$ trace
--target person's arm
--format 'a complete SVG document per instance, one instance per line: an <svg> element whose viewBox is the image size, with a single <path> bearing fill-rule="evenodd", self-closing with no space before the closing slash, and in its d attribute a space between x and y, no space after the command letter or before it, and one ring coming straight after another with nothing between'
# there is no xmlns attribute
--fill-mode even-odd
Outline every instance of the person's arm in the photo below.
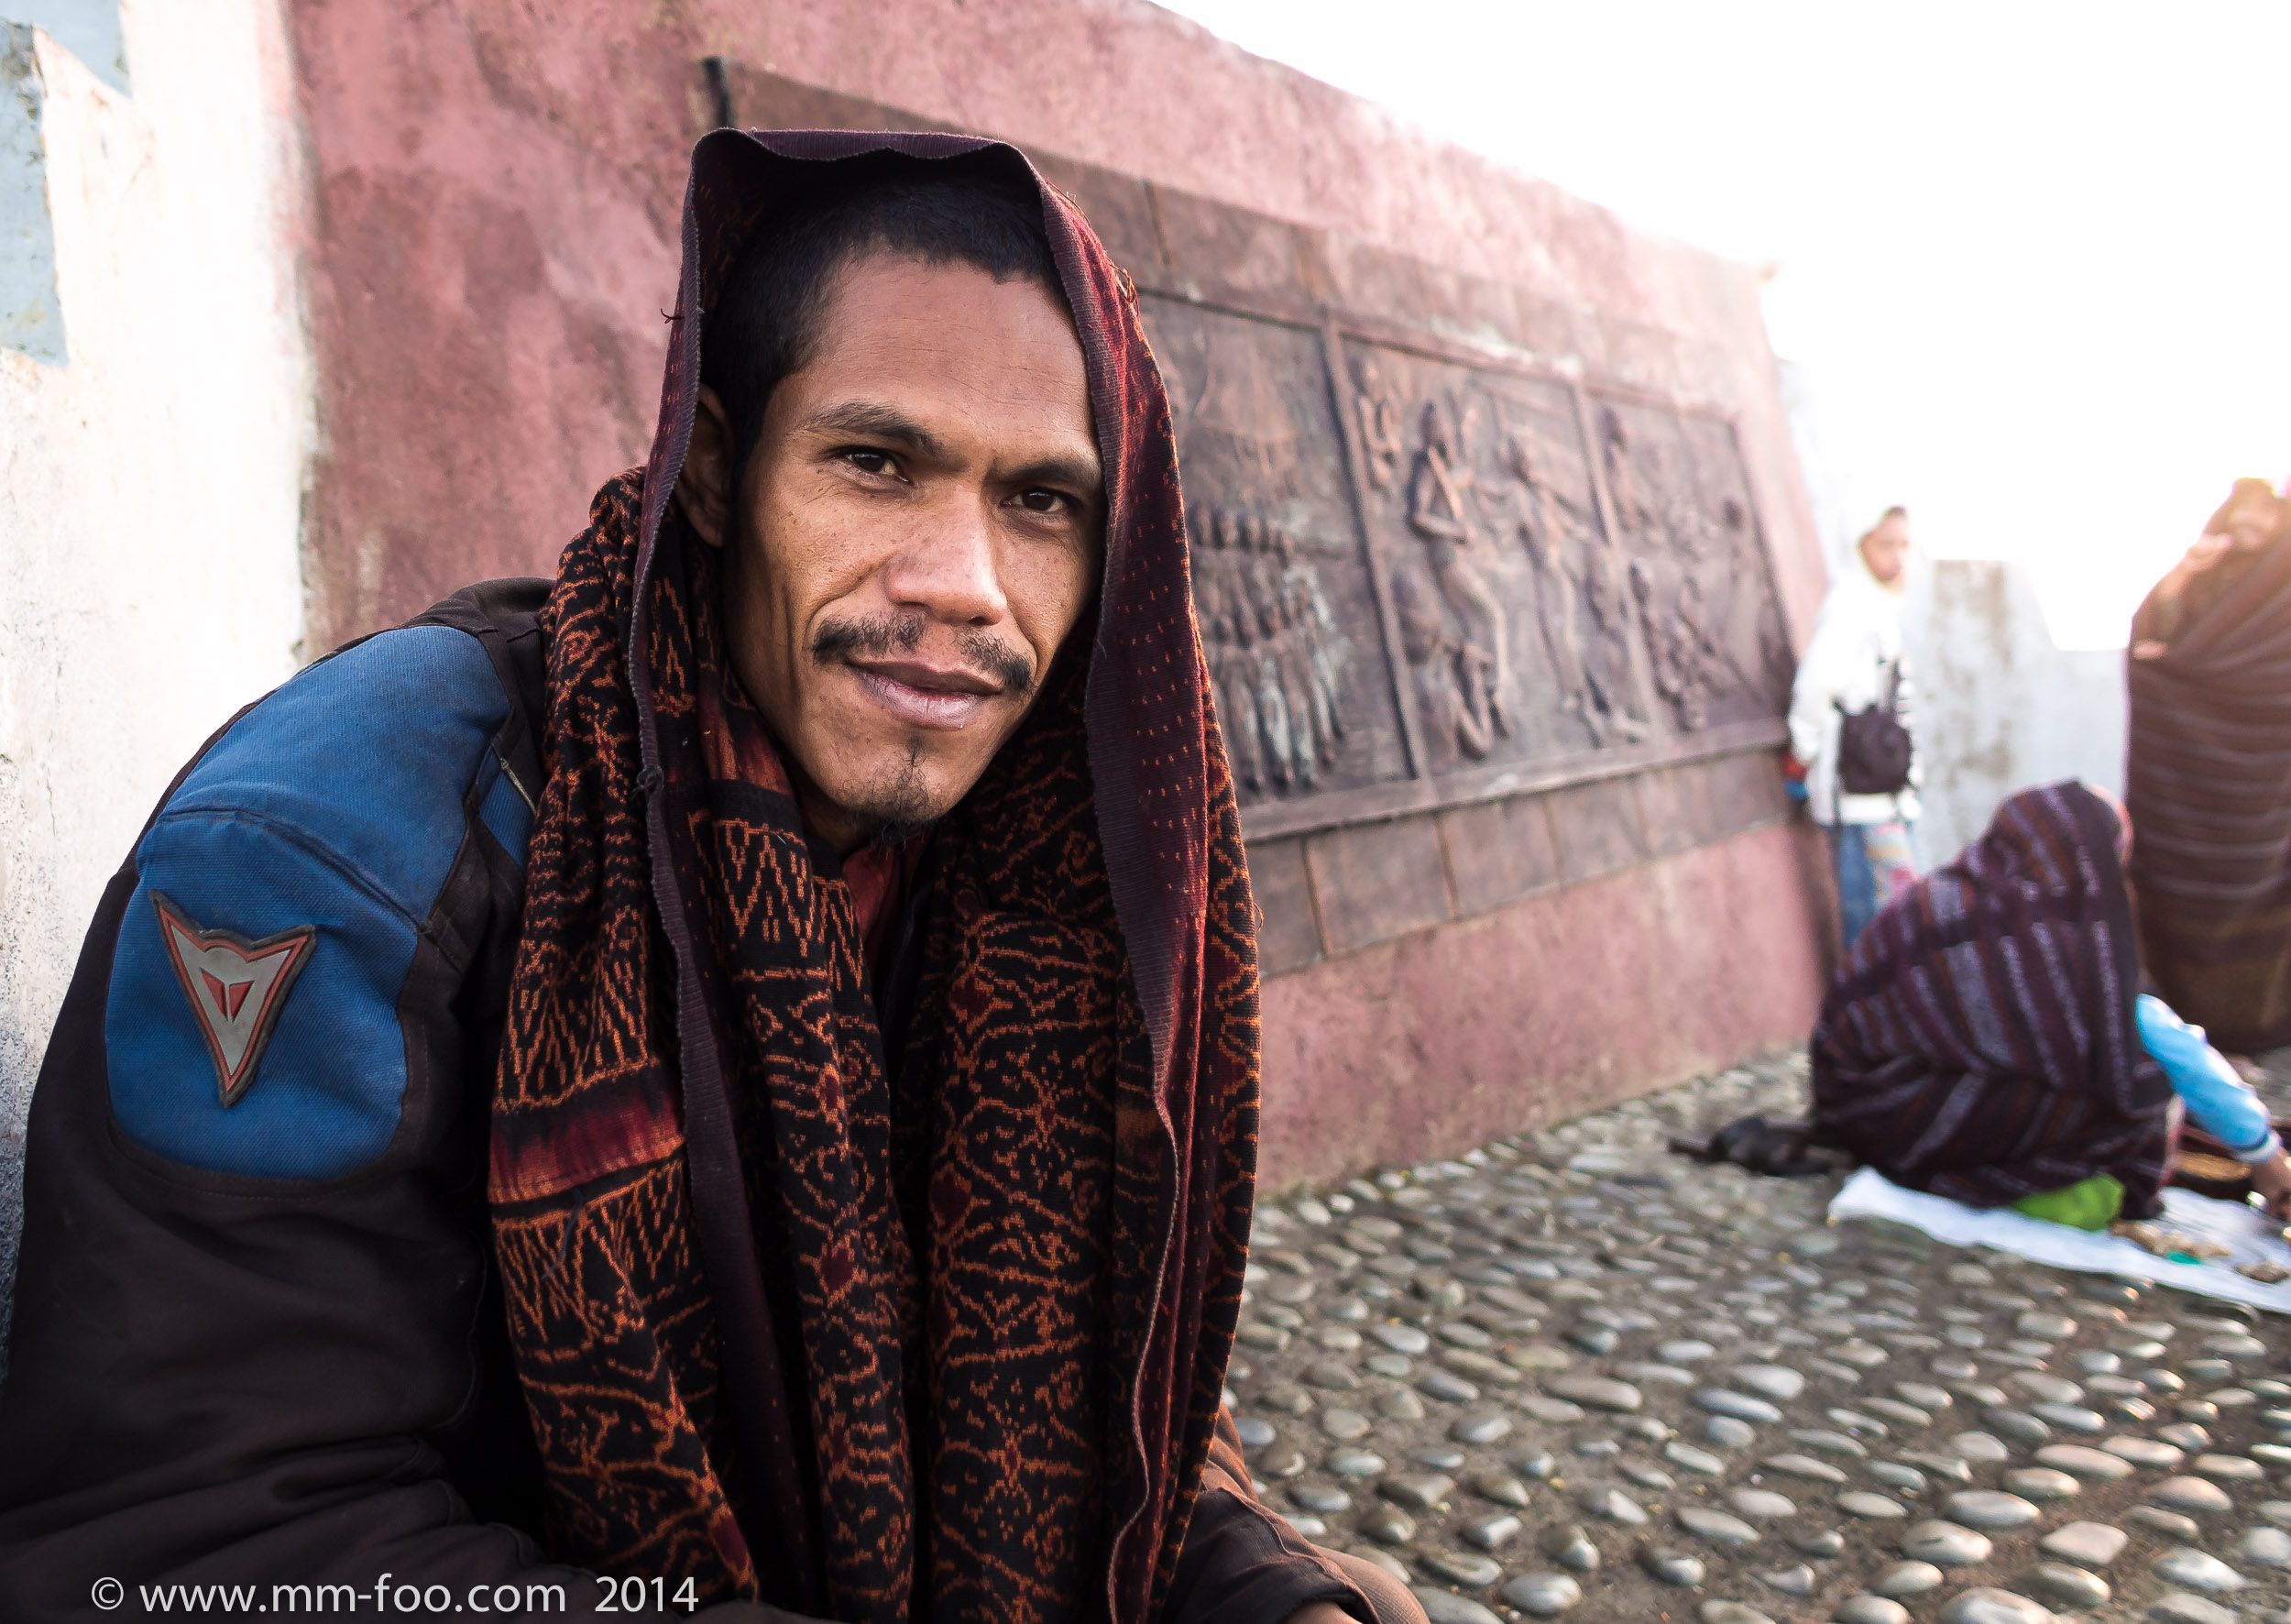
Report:
<svg viewBox="0 0 2291 1624"><path fill-rule="evenodd" d="M1312 1545L1255 1498L1229 1412L1221 1411L1202 1483L1163 1614L1171 1624L1403 1624L1382 1616L1328 1553Z"/></svg>
<svg viewBox="0 0 2291 1624"><path fill-rule="evenodd" d="M1838 692L1836 664L1842 639L1838 618L1830 612L1821 614L1794 675L1788 720L1791 754L1808 769L1809 781L1816 776L1837 720L1834 708Z"/></svg>
<svg viewBox="0 0 2291 1624"><path fill-rule="evenodd" d="M111 1583L123 1617L228 1608L280 1619L405 1608L401 1592L502 1617L586 1617L601 1609L595 1578L543 1561L522 1528L538 1527L535 1457L499 1343L485 1226L482 1122L508 956L514 947L524 803L503 785L496 735L509 705L477 639L434 626L385 634L305 673L238 720L180 782L104 896L50 1044L30 1110L22 1243L6 1380L0 1388L0 1619L96 1618ZM270 974L281 945L300 955L290 979Z"/></svg>
<svg viewBox="0 0 2291 1624"><path fill-rule="evenodd" d="M2254 1180L2275 1211L2291 1207L2291 1162L2262 1102L2222 1056L2209 1045L2201 1029L2187 1025L2159 998L2143 993L2136 1002L2136 1016L2143 1046L2163 1066L2191 1120L2227 1147L2232 1156L2254 1169Z"/></svg>

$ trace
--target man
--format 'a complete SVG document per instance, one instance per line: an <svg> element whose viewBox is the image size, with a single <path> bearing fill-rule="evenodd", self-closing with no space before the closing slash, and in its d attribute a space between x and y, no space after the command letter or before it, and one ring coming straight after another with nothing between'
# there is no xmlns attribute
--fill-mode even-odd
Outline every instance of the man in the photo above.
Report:
<svg viewBox="0 0 2291 1624"><path fill-rule="evenodd" d="M1233 798L1185 590L1184 534L1167 407L1124 280L1078 214L1008 148L962 137L723 133L696 150L660 428L650 463L605 487L554 583L491 583L317 665L236 719L178 780L103 902L34 1098L11 1371L0 1401L0 1615L80 1619L116 1579L133 1613L171 1585L252 1584L268 1617L390 1608L527 1614L1119 1620L1421 1618L1380 1574L1310 1548L1255 1502L1219 1402L1249 1221L1256 1080L1253 917Z"/></svg>
<svg viewBox="0 0 2291 1624"><path fill-rule="evenodd" d="M1877 912L1917 880L1913 838L1922 772L1909 730L1912 690L1901 630L1901 602L1906 581L1910 536L1905 509L1894 506L1865 534L1825 599L1795 676L1789 719L1792 756L1803 766L1807 808L1830 839L1840 905L1842 943L1848 951ZM1898 729L1899 759L1890 763L1858 758L1853 736L1880 717Z"/></svg>

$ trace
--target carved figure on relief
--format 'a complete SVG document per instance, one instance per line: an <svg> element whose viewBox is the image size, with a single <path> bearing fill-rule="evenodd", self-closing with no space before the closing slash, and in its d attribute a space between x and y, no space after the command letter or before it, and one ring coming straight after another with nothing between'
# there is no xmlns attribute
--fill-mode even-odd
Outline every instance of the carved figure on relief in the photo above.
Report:
<svg viewBox="0 0 2291 1624"><path fill-rule="evenodd" d="M1311 565L1299 556L1293 537L1263 515L1215 507L1196 532L1207 541L1195 554L1195 604L1236 778L1246 795L1312 789L1321 768L1334 764L1345 729L1340 698L1347 652Z"/></svg>
<svg viewBox="0 0 2291 1624"><path fill-rule="evenodd" d="M1405 656L1429 739L1451 741L1470 761L1485 757L1494 741L1494 730L1486 705L1486 675L1492 658L1484 651L1451 632L1438 609L1423 601L1412 575L1396 573L1392 579L1393 598Z"/></svg>
<svg viewBox="0 0 2291 1624"><path fill-rule="evenodd" d="M1449 430L1438 402L1426 402L1421 414L1422 444L1417 453L1409 490L1409 522L1427 544L1430 566L1442 595L1464 628L1464 638L1485 652L1485 675L1472 709L1484 712L1498 732L1509 733L1504 712L1509 687L1507 623L1502 605L1477 564L1487 544L1477 521L1474 470Z"/></svg>
<svg viewBox="0 0 2291 1624"><path fill-rule="evenodd" d="M1580 719L1595 748L1616 740L1634 743L1646 736L1648 727L1630 711L1628 629L1607 611L1614 608L1610 551L1592 515L1580 508L1551 466L1558 458L1527 425L1506 425L1505 461L1519 498L1515 507L1518 534L1536 569L1538 614L1558 692L1557 708Z"/></svg>
<svg viewBox="0 0 2291 1624"><path fill-rule="evenodd" d="M1384 491L1395 485L1407 453L1401 411L1372 356L1363 356L1356 366L1354 404L1367 478L1373 489Z"/></svg>

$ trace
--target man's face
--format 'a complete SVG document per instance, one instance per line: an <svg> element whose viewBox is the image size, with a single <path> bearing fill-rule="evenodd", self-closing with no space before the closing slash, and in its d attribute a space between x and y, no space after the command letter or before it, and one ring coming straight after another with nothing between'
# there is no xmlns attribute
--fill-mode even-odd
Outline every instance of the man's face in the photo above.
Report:
<svg viewBox="0 0 2291 1624"><path fill-rule="evenodd" d="M1901 578L1905 569L1910 540L1906 523L1899 519L1887 519L1869 533L1862 543L1862 552L1871 575L1880 582L1890 586Z"/></svg>
<svg viewBox="0 0 2291 1624"><path fill-rule="evenodd" d="M678 497L702 539L726 548L726 623L733 666L784 748L811 828L847 852L885 827L916 824L945 815L970 788L1020 722L1096 587L1102 544L1103 493L1083 357L1065 305L1031 280L1000 282L973 267L869 255L842 270L825 302L810 361L773 391L756 446L729 490L729 445L720 408L707 390Z"/></svg>

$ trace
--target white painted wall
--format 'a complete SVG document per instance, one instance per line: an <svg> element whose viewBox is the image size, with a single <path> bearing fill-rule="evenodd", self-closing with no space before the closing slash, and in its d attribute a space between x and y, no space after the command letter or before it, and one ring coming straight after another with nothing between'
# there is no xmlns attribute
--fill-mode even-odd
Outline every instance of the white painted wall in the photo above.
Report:
<svg viewBox="0 0 2291 1624"><path fill-rule="evenodd" d="M1943 862L1981 832L2000 802L2020 788L2079 776L2121 794L2127 714L2123 650L2063 650L2055 646L2032 581L2020 565L1991 560L1939 559L1915 568L1904 609L1904 636L1919 686L1917 726L1926 773L1918 843L1928 864Z"/></svg>
<svg viewBox="0 0 2291 1624"><path fill-rule="evenodd" d="M67 356L60 365L0 348L0 1317L13 1275L24 1109L91 911L158 796L182 761L231 711L296 668L302 618L299 543L303 487L313 443L313 379L295 273L301 209L292 77L277 0L123 0L117 10L128 90L105 82L44 32L35 36L48 200Z"/></svg>

